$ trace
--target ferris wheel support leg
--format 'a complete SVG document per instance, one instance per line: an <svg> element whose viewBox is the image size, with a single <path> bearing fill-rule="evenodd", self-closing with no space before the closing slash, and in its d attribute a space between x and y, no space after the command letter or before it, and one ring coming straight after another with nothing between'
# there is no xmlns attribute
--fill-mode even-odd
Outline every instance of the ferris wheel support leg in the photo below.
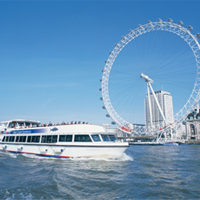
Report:
<svg viewBox="0 0 200 200"><path fill-rule="evenodd" d="M173 133L172 128L172 127L169 128L170 136L170 140L173 141L174 141L176 137L176 133Z"/></svg>
<svg viewBox="0 0 200 200"><path fill-rule="evenodd" d="M152 118L152 114L151 103L149 89L149 83L147 83L147 92L148 98L149 108L150 122L150 127L153 128Z"/></svg>

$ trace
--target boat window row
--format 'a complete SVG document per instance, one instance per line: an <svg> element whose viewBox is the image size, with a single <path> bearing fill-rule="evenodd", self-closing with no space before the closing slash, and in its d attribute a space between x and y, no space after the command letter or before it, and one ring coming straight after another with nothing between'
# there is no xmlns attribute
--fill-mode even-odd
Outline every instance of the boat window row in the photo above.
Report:
<svg viewBox="0 0 200 200"><path fill-rule="evenodd" d="M44 135L40 136L36 135L32 135L30 136L4 136L2 142L18 142L37 143L49 143L66 142L72 142L73 140L73 135ZM92 136L86 134L84 135L80 135L76 134L78 135L74 135L74 142L92 142L92 141L96 142L100 142L103 140L105 142L115 141L116 139L117 138L113 135L111 135L101 134L101 138L100 137L98 134L90 135ZM41 142L40 140L41 137ZM101 139L102 138L102 140Z"/></svg>

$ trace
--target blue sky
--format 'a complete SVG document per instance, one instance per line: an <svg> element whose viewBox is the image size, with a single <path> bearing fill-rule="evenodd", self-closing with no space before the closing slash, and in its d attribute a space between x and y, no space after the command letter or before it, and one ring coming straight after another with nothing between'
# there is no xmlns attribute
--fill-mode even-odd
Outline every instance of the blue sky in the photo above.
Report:
<svg viewBox="0 0 200 200"><path fill-rule="evenodd" d="M171 17L174 22L183 21L185 27L191 24L194 28L193 33L195 34L200 32L199 13L200 1L0 1L0 67L1 71L0 86L1 97L0 102L1 107L0 112L0 121L15 119L27 119L38 120L44 123L51 121L55 123L63 121L67 122L74 121L84 121L95 124L111 123L110 119L106 117L106 111L102 109L103 103L98 99L102 96L99 90L100 86L101 71L104 67L105 61L116 44L121 40L121 36L126 35L130 29L134 29L140 24L145 24L148 20L155 21L159 18L166 20Z"/></svg>

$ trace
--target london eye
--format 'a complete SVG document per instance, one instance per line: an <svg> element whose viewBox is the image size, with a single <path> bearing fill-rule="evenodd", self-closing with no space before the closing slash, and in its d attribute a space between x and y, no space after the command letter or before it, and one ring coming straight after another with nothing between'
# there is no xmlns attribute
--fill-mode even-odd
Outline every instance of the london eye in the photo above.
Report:
<svg viewBox="0 0 200 200"><path fill-rule="evenodd" d="M148 21L148 23L143 25L139 25L134 30L130 30L128 34L122 37L119 43L115 44L114 49L109 53L109 57L105 62L105 66L102 71L101 86L100 90L102 95L103 107L107 112L106 116L111 118L112 124L118 124L120 128L129 133L138 132L142 130L148 131L147 128L147 116L150 122L152 131L161 130L162 126L152 126L153 122L153 118L151 112L152 101L152 97L155 102L158 101L158 96L154 95L160 91L164 91L172 97L173 101L173 124L179 123L185 120L188 114L194 109L200 98L200 46L198 42L200 38L200 34L193 35L193 26L183 27L183 22L173 23L172 18L165 22L158 18L157 22ZM172 125L166 121L163 109L159 108L159 103L155 103L165 127ZM145 103L149 105L147 110Z"/></svg>

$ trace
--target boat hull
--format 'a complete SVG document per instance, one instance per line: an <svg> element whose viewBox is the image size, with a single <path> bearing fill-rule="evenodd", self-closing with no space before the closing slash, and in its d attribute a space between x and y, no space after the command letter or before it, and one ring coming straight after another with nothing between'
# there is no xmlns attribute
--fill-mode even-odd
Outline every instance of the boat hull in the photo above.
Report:
<svg viewBox="0 0 200 200"><path fill-rule="evenodd" d="M97 146L87 145L82 146L78 145L28 145L21 144L23 145L9 144L2 144L0 148L1 151L5 151L8 152L22 154L20 153L28 154L32 154L40 156L54 157L59 158L67 158L88 157L118 157L123 154L123 153L128 147L128 145L101 145Z"/></svg>

